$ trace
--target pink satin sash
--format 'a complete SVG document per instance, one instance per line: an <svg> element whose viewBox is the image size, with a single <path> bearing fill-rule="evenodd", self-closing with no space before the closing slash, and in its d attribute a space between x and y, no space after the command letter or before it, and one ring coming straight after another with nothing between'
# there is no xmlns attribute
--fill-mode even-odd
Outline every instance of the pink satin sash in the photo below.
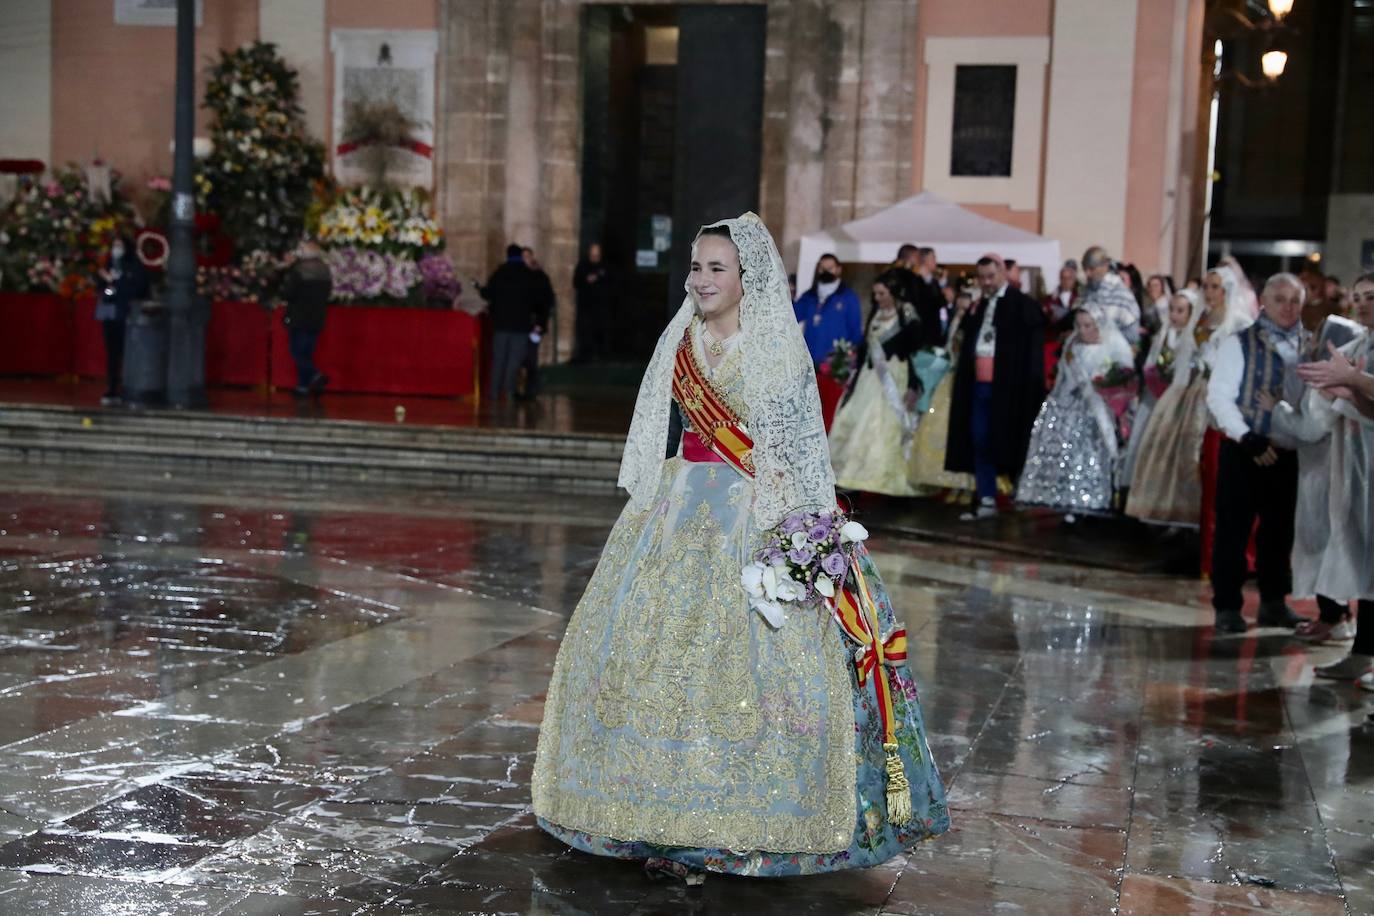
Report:
<svg viewBox="0 0 1374 916"><path fill-rule="evenodd" d="M692 431L685 431L683 435L681 455L685 461L701 463L710 462L724 463L723 459L704 443L698 434Z"/></svg>

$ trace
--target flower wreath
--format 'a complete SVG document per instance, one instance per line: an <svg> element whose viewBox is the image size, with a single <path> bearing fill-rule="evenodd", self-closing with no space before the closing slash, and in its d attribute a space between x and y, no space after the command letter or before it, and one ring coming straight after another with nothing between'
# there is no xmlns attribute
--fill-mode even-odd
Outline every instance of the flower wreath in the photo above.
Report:
<svg viewBox="0 0 1374 916"><path fill-rule="evenodd" d="M154 229L143 229L137 235L135 241L135 250L140 261L146 268L162 268L166 263L169 252L169 242L164 234Z"/></svg>

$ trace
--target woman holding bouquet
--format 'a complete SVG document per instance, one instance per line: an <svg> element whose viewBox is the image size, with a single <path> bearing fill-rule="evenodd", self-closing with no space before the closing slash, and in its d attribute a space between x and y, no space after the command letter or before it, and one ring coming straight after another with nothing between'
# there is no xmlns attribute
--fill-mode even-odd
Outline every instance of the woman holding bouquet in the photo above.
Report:
<svg viewBox="0 0 1374 916"><path fill-rule="evenodd" d="M887 272L873 284L873 308L859 348L859 358L851 388L836 413L830 435L830 448L837 486L847 489L897 496L916 496L920 491L911 478L908 455L918 416L914 409L919 392L912 360L898 355L888 355L887 348L921 322L913 305L900 299L902 285L895 273Z"/></svg>
<svg viewBox="0 0 1374 916"><path fill-rule="evenodd" d="M1143 384L1122 466L1121 481L1124 487L1133 487L1135 471L1150 418L1158 402L1171 387L1179 357L1184 356L1184 369L1188 368L1196 349L1191 337L1200 313L1200 300L1195 292L1187 290L1173 296L1164 312L1162 328L1153 335L1149 351L1142 365ZM1185 371L1182 383L1186 385L1189 373Z"/></svg>
<svg viewBox="0 0 1374 916"><path fill-rule="evenodd" d="M1118 454L1117 419L1102 390L1123 387L1131 370L1133 351L1113 321L1099 321L1090 310L1080 309L1075 314L1075 329L1065 345L1055 384L1032 428L1030 447L1016 497L1020 503L1045 506L1064 512L1066 522L1074 523L1077 513L1107 511L1112 503L1114 465Z"/></svg>
<svg viewBox="0 0 1374 916"><path fill-rule="evenodd" d="M863 532L834 515L834 484L812 364L789 302L786 275L768 230L753 213L703 228L694 246L685 302L660 339L641 386L619 476L630 497L566 631L549 688L532 786L534 811L545 830L584 852L645 861L647 868L681 875L695 883L707 871L766 876L796 875L876 865L949 828L943 788L927 746L915 685L904 663L905 641L877 572L859 542ZM801 534L797 556L772 557L768 546ZM876 637L863 642L862 621Z"/></svg>

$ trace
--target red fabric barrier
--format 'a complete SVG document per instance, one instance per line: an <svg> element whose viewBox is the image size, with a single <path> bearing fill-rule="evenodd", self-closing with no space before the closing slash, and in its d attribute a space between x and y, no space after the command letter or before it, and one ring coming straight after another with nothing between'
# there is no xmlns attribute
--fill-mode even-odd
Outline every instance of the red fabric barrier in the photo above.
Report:
<svg viewBox="0 0 1374 916"><path fill-rule="evenodd" d="M82 299L75 304L73 313L72 356L73 372L80 377L104 379L106 371L106 362L102 326L94 317L95 304L93 299Z"/></svg>
<svg viewBox="0 0 1374 916"><path fill-rule="evenodd" d="M316 356L317 365L331 377L331 391L451 396L474 395L475 374L483 337L480 319L459 311L339 306L330 308ZM101 326L93 317L94 303L88 299L72 303L54 295L0 293L0 375L78 375L94 378L104 377L105 357ZM295 386L295 376L280 311L270 312L254 302L214 302L206 336L206 384Z"/></svg>
<svg viewBox="0 0 1374 916"><path fill-rule="evenodd" d="M330 307L315 355L316 366L329 377L331 391L454 396L474 394L475 361L481 343L479 321L463 311L346 306ZM296 385L295 367L289 353L288 334L280 311L272 317L272 381L277 388L292 388Z"/></svg>
<svg viewBox="0 0 1374 916"><path fill-rule="evenodd" d="M72 304L56 295L0 293L0 369L0 373L12 375L64 375L72 372L71 334Z"/></svg>
<svg viewBox="0 0 1374 916"><path fill-rule="evenodd" d="M271 312L258 303L226 301L214 303L206 335L205 368L207 383L252 386L266 386L269 382L270 328Z"/></svg>

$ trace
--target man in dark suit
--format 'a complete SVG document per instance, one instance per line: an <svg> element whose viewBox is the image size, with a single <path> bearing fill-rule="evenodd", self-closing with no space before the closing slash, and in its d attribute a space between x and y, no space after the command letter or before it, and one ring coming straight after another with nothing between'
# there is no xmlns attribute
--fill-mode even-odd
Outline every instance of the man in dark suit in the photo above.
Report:
<svg viewBox="0 0 1374 916"><path fill-rule="evenodd" d="M997 477L1003 473L1014 481L1019 477L1028 450L1031 429L1046 393L1043 373L1045 316L1039 304L1007 281L1003 259L990 253L976 263L981 296L962 323L963 341L954 384L946 456L946 471L975 474L978 501L974 509L961 517L967 521L996 516Z"/></svg>

